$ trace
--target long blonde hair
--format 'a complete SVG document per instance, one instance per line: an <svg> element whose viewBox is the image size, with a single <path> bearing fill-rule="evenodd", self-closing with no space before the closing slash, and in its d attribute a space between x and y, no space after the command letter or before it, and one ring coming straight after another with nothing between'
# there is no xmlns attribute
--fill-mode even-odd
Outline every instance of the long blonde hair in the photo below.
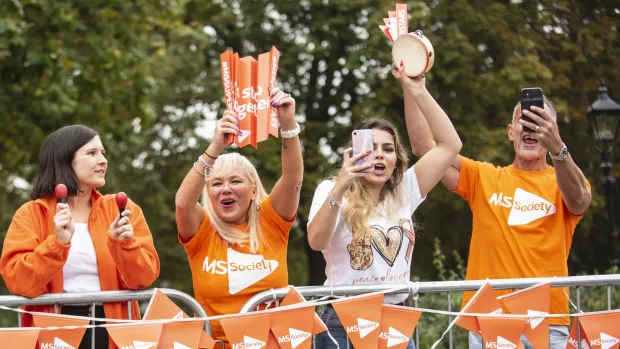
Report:
<svg viewBox="0 0 620 349"><path fill-rule="evenodd" d="M223 240L231 244L249 244L250 250L253 254L258 250L260 243L263 239L263 234L262 229L259 223L259 212L257 207L268 195L265 190L254 166L246 157L237 153L221 154L214 163L214 167L205 185L203 193L203 206L207 211L210 218L211 224ZM248 223L245 231L238 230L233 225L222 220L215 212L207 192L209 186L215 179L224 177L232 173L238 174L249 181L251 185L255 187L256 193L254 200L251 201L247 211Z"/></svg>
<svg viewBox="0 0 620 349"><path fill-rule="evenodd" d="M394 208L403 205L403 199L401 194L398 190L408 166L408 157L400 138L397 130L393 124L385 120L377 118L369 118L359 123L354 129L376 129L385 131L392 135L394 139L395 151L397 158L394 170L391 177L383 186L380 195L379 202L376 202L371 196L367 188L365 179L361 178L356 178L350 188L346 191L344 196L347 201L344 211L345 222L351 229L353 236L352 245L357 246L363 243L365 234L370 234L369 217L378 214L392 214L396 212ZM377 212L376 210L380 202L386 202L385 212Z"/></svg>

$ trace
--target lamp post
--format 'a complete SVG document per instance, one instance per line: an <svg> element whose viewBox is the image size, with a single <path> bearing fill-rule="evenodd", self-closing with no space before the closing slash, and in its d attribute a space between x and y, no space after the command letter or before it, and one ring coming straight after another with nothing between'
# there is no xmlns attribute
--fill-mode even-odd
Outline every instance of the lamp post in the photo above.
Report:
<svg viewBox="0 0 620 349"><path fill-rule="evenodd" d="M612 167L611 160L611 154L617 137L620 124L620 105L610 98L606 87L602 78L597 100L587 108L587 115L593 130L594 135L597 141L599 150L601 150L603 155L603 160L601 164L603 171L603 178L602 182L604 187L606 198L606 203L610 228L611 266L617 266L619 262L617 248L618 232L615 220L614 196L616 189L616 181L611 172Z"/></svg>

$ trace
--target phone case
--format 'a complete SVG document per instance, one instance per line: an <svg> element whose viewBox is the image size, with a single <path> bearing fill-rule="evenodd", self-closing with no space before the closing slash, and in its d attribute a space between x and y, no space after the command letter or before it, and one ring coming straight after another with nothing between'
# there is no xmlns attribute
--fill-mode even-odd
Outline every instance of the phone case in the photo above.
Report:
<svg viewBox="0 0 620 349"><path fill-rule="evenodd" d="M521 111L525 110L532 111L531 108L532 106L536 106L540 108L544 108L544 101L543 92L541 88L524 88L521 92ZM526 116L522 112L521 118L529 122L535 123L532 119ZM529 132L534 132L534 130L524 126L524 131Z"/></svg>
<svg viewBox="0 0 620 349"><path fill-rule="evenodd" d="M374 146L373 135L372 130L368 129L361 130L357 130L353 131L352 136L352 149L353 156L364 152L371 149L371 153L356 161L355 165L358 166L363 164L370 163L374 158ZM373 169L369 168L367 169L360 172L369 172Z"/></svg>

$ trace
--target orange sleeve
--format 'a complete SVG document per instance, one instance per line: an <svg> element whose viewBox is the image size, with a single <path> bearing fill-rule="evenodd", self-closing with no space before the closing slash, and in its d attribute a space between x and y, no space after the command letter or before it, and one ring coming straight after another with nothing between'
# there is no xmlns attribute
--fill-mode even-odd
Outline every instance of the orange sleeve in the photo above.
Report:
<svg viewBox="0 0 620 349"><path fill-rule="evenodd" d="M150 231L141 208L130 200L127 207L131 212L130 219L134 234L134 238L127 240L123 240L114 238L108 235L108 247L114 261L120 273L123 284L129 289L142 289L151 285L158 278L160 271L160 263L158 255L156 251Z"/></svg>
<svg viewBox="0 0 620 349"><path fill-rule="evenodd" d="M46 239L42 239L38 232L42 229L39 225L48 223L41 223L32 210L36 209L31 204L25 204L15 213L6 235L0 260L0 272L9 290L13 294L34 298L44 293L48 284L57 273L61 271L67 259L71 244L65 245L59 242L55 234L50 234Z"/></svg>
<svg viewBox="0 0 620 349"><path fill-rule="evenodd" d="M457 189L453 191L458 194L469 202L470 202L474 195L477 183L478 183L478 173L479 163L471 159L461 156L461 164L459 172L459 181Z"/></svg>
<svg viewBox="0 0 620 349"><path fill-rule="evenodd" d="M260 204L261 216L266 224L262 224L263 234L273 240L279 241L284 243L288 241L289 233L292 226L296 219L296 213L289 222L281 217L275 210L271 204L270 199L270 195Z"/></svg>

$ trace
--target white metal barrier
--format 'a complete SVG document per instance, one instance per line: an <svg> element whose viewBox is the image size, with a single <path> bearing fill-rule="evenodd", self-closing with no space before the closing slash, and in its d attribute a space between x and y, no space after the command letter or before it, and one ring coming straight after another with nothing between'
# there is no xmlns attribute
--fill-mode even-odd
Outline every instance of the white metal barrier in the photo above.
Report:
<svg viewBox="0 0 620 349"><path fill-rule="evenodd" d="M574 287L576 291L576 302L577 312L581 311L581 288L585 286L607 286L607 309L611 311L612 295L612 287L620 284L620 274L610 274L608 275L573 276L567 277L544 278L501 279L493 280L444 281L434 282L420 282L415 284L416 294L411 293L415 290L408 284L380 284L358 285L320 286L298 287L297 290L305 297L310 299L328 296L350 296L376 292L384 292L399 287L410 292L397 291L388 293L394 293L414 295L430 293L447 293L448 311L452 312L452 292L476 291L488 281L494 290L510 290L527 288L543 282L550 282L551 287ZM244 304L239 313L245 313L253 311L261 304L272 301L280 301L287 293L289 288L279 288L258 293ZM416 347L420 349L419 330L419 324L416 328ZM454 349L452 330L449 330L449 348ZM413 307L418 307L418 298L414 297ZM448 316L448 325L453 321L452 316Z"/></svg>
<svg viewBox="0 0 620 349"><path fill-rule="evenodd" d="M109 303L127 302L129 319L131 321L132 305L131 301L146 301L150 300L156 289L145 289L147 290L131 291L126 290L120 291L107 291L83 293L63 293L45 294L35 298L27 298L19 296L9 295L0 296L0 305L8 307L30 306L43 305L53 305L55 309L55 313L58 313L58 305L85 304L90 304L93 313L96 304ZM159 290L171 299L179 302L185 305L193 312L200 317L207 317L206 313L202 307L194 298L187 294L178 290L163 288L159 288ZM204 330L211 335L211 329L209 321L205 321ZM91 344L91 348L95 349L95 336L93 331ZM21 328L21 313L18 313L18 324ZM224 349L224 342L218 341L222 346Z"/></svg>

